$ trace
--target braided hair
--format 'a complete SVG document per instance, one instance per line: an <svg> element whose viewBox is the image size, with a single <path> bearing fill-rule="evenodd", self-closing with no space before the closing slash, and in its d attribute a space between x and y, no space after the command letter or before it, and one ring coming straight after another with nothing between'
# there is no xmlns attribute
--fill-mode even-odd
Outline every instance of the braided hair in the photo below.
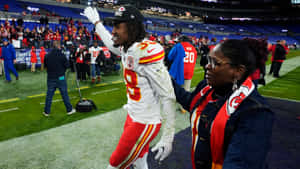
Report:
<svg viewBox="0 0 300 169"><path fill-rule="evenodd" d="M132 45L135 42L141 42L146 36L146 31L143 23L142 22L134 21L128 21L130 22L126 22L127 29L128 33L128 41L127 45L128 47Z"/></svg>

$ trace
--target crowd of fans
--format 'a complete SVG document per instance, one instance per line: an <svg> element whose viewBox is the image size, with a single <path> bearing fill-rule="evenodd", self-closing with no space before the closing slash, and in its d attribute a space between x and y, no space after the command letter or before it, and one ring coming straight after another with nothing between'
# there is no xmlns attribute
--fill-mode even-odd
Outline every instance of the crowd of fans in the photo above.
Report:
<svg viewBox="0 0 300 169"><path fill-rule="evenodd" d="M108 55L99 36L93 31L90 31L80 22L75 23L71 18L65 25L62 24L58 26L53 30L48 25L40 24L39 27L35 27L31 30L24 27L23 22L17 23L14 20L10 22L7 20L2 24L0 26L0 45L5 38L11 43L24 49L30 49L30 57L31 72L36 72L37 63L38 59L36 58L39 56L41 64L41 70L43 70L43 59L48 49L53 49L53 41L59 41L63 44L62 48L67 57L70 61L72 71L74 71L74 66L76 66L79 79L82 80L86 80L90 79L90 72L91 52L89 52L89 47L92 46L93 42L97 42L98 46L100 47L102 52L100 57L100 53L98 62L102 64L102 72L116 71L120 69L118 62L118 57L112 54ZM40 53L37 57L38 52ZM40 49L39 51L36 49Z"/></svg>
<svg viewBox="0 0 300 169"><path fill-rule="evenodd" d="M60 41L64 50L67 51L67 57L70 58L71 64L76 63L78 73L78 77L82 80L87 80L90 76L90 66L89 66L91 58L89 50L95 40L100 48L104 48L101 38L93 31L95 30L90 31L79 21L75 21L71 18L64 18L60 17L59 22L60 24L53 29L48 25L48 16L52 17L57 15L53 13L40 18L40 24L32 29L27 28L24 26L24 22L22 18L17 19L13 19L10 21L6 20L3 24L0 25L0 45L2 40L3 39L7 39L12 43L19 44L19 48L24 48L31 49L31 71L35 73L35 69L37 61L35 51L37 49L41 49L44 51L53 47L53 41ZM148 34L148 38L151 40L157 41L165 47L167 55L172 46L178 42L178 37L181 36L181 30L177 30L170 35L166 35ZM208 37L203 37L189 36L190 41L196 48L200 55L204 55L210 50L205 50L212 48L217 42L216 38L209 39ZM159 8L152 6L143 11L146 13L158 15L168 15L173 16L169 9L159 7ZM108 6L106 4L111 4L115 7L114 2L98 1L103 7ZM111 65L117 65L118 56L112 56ZM43 59L40 59L41 63L41 71L43 68ZM40 15L40 13L35 12L30 15ZM185 14L185 16L192 16L189 14ZM200 65L204 67L205 62ZM75 69L72 65L71 69ZM108 68L104 68L104 71Z"/></svg>

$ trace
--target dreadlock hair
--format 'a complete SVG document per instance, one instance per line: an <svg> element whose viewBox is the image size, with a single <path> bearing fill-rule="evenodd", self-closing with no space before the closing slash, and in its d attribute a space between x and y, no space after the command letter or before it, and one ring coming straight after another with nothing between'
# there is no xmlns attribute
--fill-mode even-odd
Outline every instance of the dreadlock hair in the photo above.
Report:
<svg viewBox="0 0 300 169"><path fill-rule="evenodd" d="M146 31L143 23L142 22L132 21L128 21L130 22L126 22L127 30L129 35L128 36L128 42L126 46L128 45L128 47L131 45L135 42L141 42L146 36Z"/></svg>

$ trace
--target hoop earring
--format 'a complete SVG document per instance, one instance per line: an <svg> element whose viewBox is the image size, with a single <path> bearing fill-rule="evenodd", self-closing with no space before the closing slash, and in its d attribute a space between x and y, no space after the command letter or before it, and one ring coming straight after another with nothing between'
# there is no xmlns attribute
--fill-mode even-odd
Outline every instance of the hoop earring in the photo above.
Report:
<svg viewBox="0 0 300 169"><path fill-rule="evenodd" d="M234 91L238 88L237 81L235 78L234 80L232 88L232 91Z"/></svg>

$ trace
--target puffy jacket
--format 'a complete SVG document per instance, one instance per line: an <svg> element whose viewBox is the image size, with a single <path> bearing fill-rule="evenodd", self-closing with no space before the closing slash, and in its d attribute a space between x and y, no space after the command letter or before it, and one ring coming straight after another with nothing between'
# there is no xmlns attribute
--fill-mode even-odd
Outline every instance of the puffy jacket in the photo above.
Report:
<svg viewBox="0 0 300 169"><path fill-rule="evenodd" d="M35 48L33 47L30 53L31 53L31 60L30 58L31 62L32 63L37 63L37 57Z"/></svg>
<svg viewBox="0 0 300 169"><path fill-rule="evenodd" d="M278 44L277 44L275 49L274 56L274 60L277 61L282 61L286 59L286 53L287 53L285 49L282 45Z"/></svg>
<svg viewBox="0 0 300 169"><path fill-rule="evenodd" d="M14 48L12 44L8 44L8 45L2 47L2 58L5 60L12 60L16 59L16 53Z"/></svg>

